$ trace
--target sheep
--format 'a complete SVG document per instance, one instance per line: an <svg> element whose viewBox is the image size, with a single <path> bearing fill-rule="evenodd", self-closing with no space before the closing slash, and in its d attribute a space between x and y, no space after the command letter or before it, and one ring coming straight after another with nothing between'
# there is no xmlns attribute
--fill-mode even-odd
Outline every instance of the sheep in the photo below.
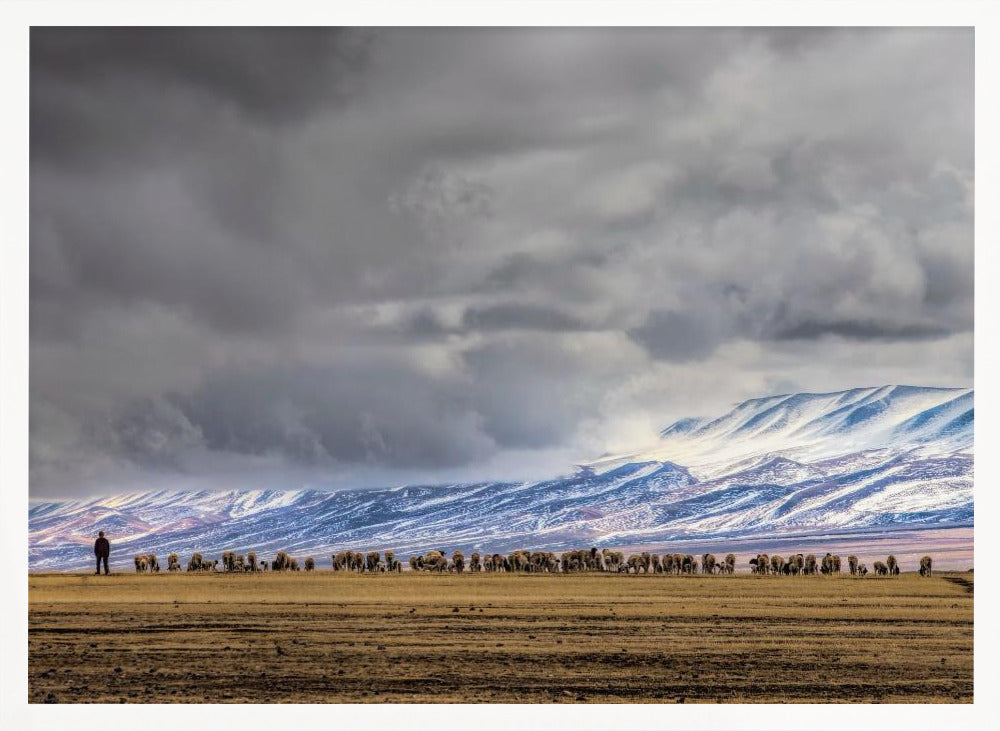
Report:
<svg viewBox="0 0 1000 731"><path fill-rule="evenodd" d="M146 572L155 573L159 572L160 568L156 556L153 554L138 554L134 556L134 561L136 573L144 573Z"/></svg>
<svg viewBox="0 0 1000 731"><path fill-rule="evenodd" d="M619 551L611 551L609 550L606 555L606 560L609 565L609 570L616 572L620 571L621 567L624 562L624 553Z"/></svg>
<svg viewBox="0 0 1000 731"><path fill-rule="evenodd" d="M849 555L848 558L849 571L850 575L855 576L858 572L859 564L858 557L854 555Z"/></svg>
<svg viewBox="0 0 1000 731"><path fill-rule="evenodd" d="M310 572L315 569L315 561L313 557L307 557L304 561L304 567L305 571Z"/></svg>
<svg viewBox="0 0 1000 731"><path fill-rule="evenodd" d="M510 553L507 558L512 571L527 571L529 564L529 552L523 549L519 549Z"/></svg>
<svg viewBox="0 0 1000 731"><path fill-rule="evenodd" d="M177 553L172 553L168 555L168 571L180 571L180 566L179 557Z"/></svg>
<svg viewBox="0 0 1000 731"><path fill-rule="evenodd" d="M623 562L624 556L621 552L612 551L608 549L602 549L598 558L599 568L603 571L615 572L616 574L620 569L620 567Z"/></svg>
<svg viewBox="0 0 1000 731"><path fill-rule="evenodd" d="M442 572L448 570L448 561L441 551L432 550L423 556L416 556L415 567L420 570L437 571Z"/></svg>
<svg viewBox="0 0 1000 731"><path fill-rule="evenodd" d="M387 550L385 553L386 570L390 572L401 572L401 564L395 557L393 550Z"/></svg>
<svg viewBox="0 0 1000 731"><path fill-rule="evenodd" d="M560 561L553 552L544 552L542 555L542 565L544 570L550 573L556 573L560 571ZM596 567L596 557L594 560L594 567ZM596 555L596 548L595 550L595 557Z"/></svg>
<svg viewBox="0 0 1000 731"><path fill-rule="evenodd" d="M768 554L759 554L748 562L752 567L751 572L765 575L768 573L770 566L770 560Z"/></svg>
<svg viewBox="0 0 1000 731"><path fill-rule="evenodd" d="M932 559L929 555L925 555L920 559L919 566L919 576L931 576L932 572Z"/></svg>
<svg viewBox="0 0 1000 731"><path fill-rule="evenodd" d="M889 575L895 576L900 574L897 560L894 555L889 555L887 558L886 563Z"/></svg>
<svg viewBox="0 0 1000 731"><path fill-rule="evenodd" d="M585 550L574 550L565 552L560 555L559 560L564 572L586 571L589 567L591 560L590 553ZM596 557L594 560L596 566Z"/></svg>
<svg viewBox="0 0 1000 731"><path fill-rule="evenodd" d="M357 556L361 556L350 550L346 550L332 556L334 570L354 571L358 571L358 560Z"/></svg>
<svg viewBox="0 0 1000 731"><path fill-rule="evenodd" d="M292 558L284 551L278 551L275 558L272 562L271 566L272 570L279 571L290 570Z"/></svg>

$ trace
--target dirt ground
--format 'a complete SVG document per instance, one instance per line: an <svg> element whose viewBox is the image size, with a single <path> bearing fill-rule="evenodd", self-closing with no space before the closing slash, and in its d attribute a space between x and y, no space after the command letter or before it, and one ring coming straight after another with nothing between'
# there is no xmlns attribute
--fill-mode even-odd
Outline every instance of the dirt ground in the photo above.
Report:
<svg viewBox="0 0 1000 731"><path fill-rule="evenodd" d="M909 573L896 578L711 576L535 575L354 575L320 571L312 574L47 575L29 574L29 701L34 702L160 703L165 702L545 702L973 702L973 573L939 574L927 579Z"/></svg>

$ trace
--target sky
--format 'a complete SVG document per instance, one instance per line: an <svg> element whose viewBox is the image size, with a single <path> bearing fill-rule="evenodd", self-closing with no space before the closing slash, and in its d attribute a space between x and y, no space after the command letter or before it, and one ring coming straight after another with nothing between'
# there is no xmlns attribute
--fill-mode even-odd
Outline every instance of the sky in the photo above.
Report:
<svg viewBox="0 0 1000 731"><path fill-rule="evenodd" d="M542 478L568 472L574 464L648 444L678 417L718 415L747 397L890 384L973 386L973 32L968 29L35 29L30 34L30 497L41 500L153 489L359 488L409 483Z"/></svg>

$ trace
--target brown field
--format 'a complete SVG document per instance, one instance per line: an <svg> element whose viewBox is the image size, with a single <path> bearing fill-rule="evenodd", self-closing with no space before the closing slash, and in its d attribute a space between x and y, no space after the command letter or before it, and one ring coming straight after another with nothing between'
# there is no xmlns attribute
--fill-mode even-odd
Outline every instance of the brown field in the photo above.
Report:
<svg viewBox="0 0 1000 731"><path fill-rule="evenodd" d="M973 575L969 573L887 578L815 577L559 575L355 575L325 572L252 575L29 575L29 701L34 702L302 702L973 702Z"/></svg>

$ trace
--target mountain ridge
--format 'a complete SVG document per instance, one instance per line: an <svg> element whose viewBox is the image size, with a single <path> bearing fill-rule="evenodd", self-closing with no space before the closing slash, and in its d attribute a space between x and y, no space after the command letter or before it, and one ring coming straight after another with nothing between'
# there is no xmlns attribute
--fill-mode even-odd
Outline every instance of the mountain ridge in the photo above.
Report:
<svg viewBox="0 0 1000 731"><path fill-rule="evenodd" d="M971 525L974 519L973 389L916 387L896 385L823 393L786 394L746 400L714 419L684 418L666 427L652 449L610 456L580 466L575 473L539 481L517 482L494 481L441 485L406 485L368 490L141 491L80 500L32 502L29 507L29 568L36 569L80 568L88 563L93 534L100 526L115 537L116 551L155 553L236 550L329 552L344 548L419 551L432 547L503 551L526 546L556 550L587 544L615 545L925 525Z"/></svg>

